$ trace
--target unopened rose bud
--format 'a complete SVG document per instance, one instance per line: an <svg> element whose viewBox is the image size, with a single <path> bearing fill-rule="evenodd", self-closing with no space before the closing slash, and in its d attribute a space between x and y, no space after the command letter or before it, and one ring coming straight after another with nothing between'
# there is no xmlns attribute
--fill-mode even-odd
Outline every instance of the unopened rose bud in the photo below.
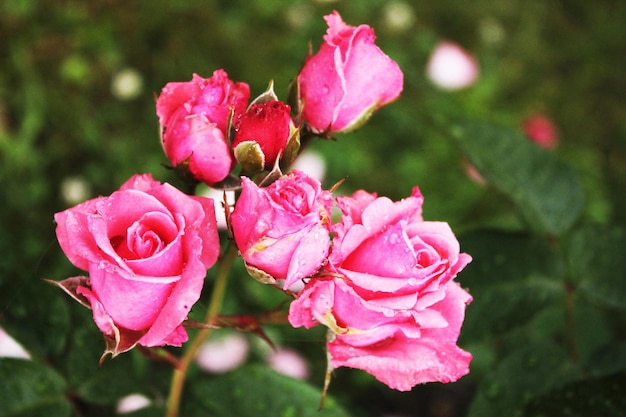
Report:
<svg viewBox="0 0 626 417"><path fill-rule="evenodd" d="M445 41L438 44L434 49L427 64L427 76L434 84L443 89L450 90L456 90L465 88L470 86L477 80L479 72L479 68L475 59L466 51L458 45L454 43Z"/></svg>
<svg viewBox="0 0 626 417"><path fill-rule="evenodd" d="M368 25L351 26L346 24L337 12L324 16L329 28L317 53L307 58L297 78L297 83L302 104L302 118L313 132L320 135L328 136L335 132L344 132L356 129L365 122L374 111L397 98L403 89L403 74L398 65L375 44L374 30Z"/></svg>
<svg viewBox="0 0 626 417"><path fill-rule="evenodd" d="M551 119L545 116L537 114L528 117L523 121L521 125L524 132L531 140L540 146L547 149L552 149L556 147L558 143L558 134L557 127Z"/></svg>
<svg viewBox="0 0 626 417"><path fill-rule="evenodd" d="M224 70L216 70L211 77L206 79L194 74L190 82L170 82L163 88L156 105L157 113L161 127L161 140L166 155L179 174L185 176L190 174L194 179L212 185L224 179L228 175L233 164L228 138L229 120L245 111L250 95L249 86L245 83L231 81Z"/></svg>
<svg viewBox="0 0 626 417"><path fill-rule="evenodd" d="M247 172L252 172L272 169L278 158L283 155L290 141L298 141L298 133L290 116L290 107L282 102L275 100L251 105L247 112L239 116L234 123L235 132L233 146L235 156Z"/></svg>

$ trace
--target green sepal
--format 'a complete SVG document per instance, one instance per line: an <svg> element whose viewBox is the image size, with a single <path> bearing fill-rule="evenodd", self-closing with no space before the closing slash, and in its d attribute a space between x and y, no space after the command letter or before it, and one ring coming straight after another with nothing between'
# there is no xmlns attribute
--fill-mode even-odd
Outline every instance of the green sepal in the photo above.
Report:
<svg viewBox="0 0 626 417"><path fill-rule="evenodd" d="M265 156L259 144L254 141L244 141L235 146L234 153L237 160L242 166L243 172L249 174L259 172L263 170L265 165Z"/></svg>
<svg viewBox="0 0 626 417"><path fill-rule="evenodd" d="M278 97L274 91L274 83L271 79L266 90L266 91L261 94L257 97L248 105L248 111L252 106L256 104L260 104L273 101L279 101Z"/></svg>

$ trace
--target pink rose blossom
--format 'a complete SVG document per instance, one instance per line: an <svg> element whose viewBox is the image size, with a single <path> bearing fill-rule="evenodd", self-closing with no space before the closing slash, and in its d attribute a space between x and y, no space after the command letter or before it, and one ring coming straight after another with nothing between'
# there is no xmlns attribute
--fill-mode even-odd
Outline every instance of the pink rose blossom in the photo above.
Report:
<svg viewBox="0 0 626 417"><path fill-rule="evenodd" d="M148 175L135 175L110 196L90 200L55 215L58 242L69 260L77 267L89 272L89 277L75 277L63 281L58 284L78 300L93 310L94 320L107 339L107 353L117 354L131 348L138 343L143 346L180 345L187 340L187 333L181 324L200 295L207 269L217 261L219 245L213 200L207 198L187 196L168 184L161 184Z"/></svg>
<svg viewBox="0 0 626 417"><path fill-rule="evenodd" d="M552 149L556 147L558 143L558 134L557 127L551 119L545 116L537 114L527 117L522 123L522 128L525 134L534 142L546 149Z"/></svg>
<svg viewBox="0 0 626 417"><path fill-rule="evenodd" d="M300 91L300 96L303 101L303 119L314 132L324 134L352 130L361 125L374 111L397 98L403 89L403 74L396 62L392 60L374 43L375 37L373 29L368 24L355 27L345 24L337 11L325 16L328 29L318 53L307 58L297 78Z"/></svg>
<svg viewBox="0 0 626 417"><path fill-rule="evenodd" d="M247 112L239 116L234 123L235 133L232 146L237 156L236 147L243 143L250 142L258 144L263 157L263 168L268 170L272 169L278 158L284 151L295 127L290 116L290 107L282 102L278 101L263 102L265 103L254 104L249 108ZM245 166L245 161L239 161Z"/></svg>
<svg viewBox="0 0 626 417"><path fill-rule="evenodd" d="M205 79L194 73L192 80L187 82L170 82L163 88L156 105L157 113L161 127L162 144L166 155L172 164L176 167L182 164L188 164L187 168L193 177L210 185L220 181L227 176L233 164L230 148L227 142L229 117L233 111L235 116L245 112L250 93L247 83L231 81L224 70L216 70L211 77Z"/></svg>
<svg viewBox="0 0 626 417"><path fill-rule="evenodd" d="M322 190L318 181L298 171L293 171L265 188L259 187L246 177L242 178L243 188L230 219L235 241L247 265L269 276L269 281L281 279L285 279L284 288L288 288L297 281L312 275L319 269L328 255L330 242L329 231L330 214L332 199L330 192Z"/></svg>
<svg viewBox="0 0 626 417"><path fill-rule="evenodd" d="M350 197L338 197L338 204L343 213L343 220L333 228L335 234L327 277L322 270L316 278L311 279L290 307L289 320L294 327L304 326L308 328L321 323L331 329L333 336L327 345L332 367L347 366L364 370L392 388L405 391L420 383L435 381L444 382L454 381L467 373L471 356L456 345L466 306L471 300L471 296L452 280L472 259L469 255L460 253L458 241L446 223L422 221L421 210L423 199L416 186L411 196L397 202L361 191Z"/></svg>
<svg viewBox="0 0 626 417"><path fill-rule="evenodd" d="M426 70L428 78L436 85L441 88L448 90L456 90L465 88L470 86L477 80L479 72L479 68L475 58L457 44L445 41L436 45L429 59Z"/></svg>

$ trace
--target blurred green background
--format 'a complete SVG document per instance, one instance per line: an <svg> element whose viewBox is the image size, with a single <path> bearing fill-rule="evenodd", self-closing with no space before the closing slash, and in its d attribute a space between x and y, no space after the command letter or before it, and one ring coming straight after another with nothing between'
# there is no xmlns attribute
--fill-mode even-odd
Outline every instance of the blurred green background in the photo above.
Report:
<svg viewBox="0 0 626 417"><path fill-rule="evenodd" d="M316 141L310 146L326 160L326 187L347 176L342 193L361 188L397 199L409 194L413 185L419 185L425 197L424 218L449 222L459 235L481 228L520 230L525 227L509 201L490 187L473 182L464 172L464 156L441 128L441 120L480 119L517 129L526 116L540 112L552 118L560 131L556 156L572 166L580 175L586 199L582 220L614 228L626 227L626 1L617 0L479 1L353 0L195 0L185 1L143 0L131 1L105 0L81 1L5 0L0 4L0 326L10 329L35 356L59 360L67 346L66 333L89 313L75 306L57 290L42 283L40 278L60 279L76 274L59 249L54 236L53 213L74 205L72 191L81 199L109 194L134 173L151 172L156 179L178 183L173 174L161 166L167 162L159 143L154 97L168 81L188 81L194 72L208 78L216 68L224 68L233 80L249 82L254 97L264 91L271 78L280 98L286 98L287 88L306 55L309 41L316 51L326 27L322 17L336 8L350 25L365 23L375 27L378 45L400 65L405 75L405 91L399 100L381 110L360 131L338 136L336 141ZM449 387L426 386L404 395L386 391L366 377L352 375L348 387L337 382L336 396L353 401L363 399L362 415L380 415L391 411L414 416L463 416L477 381L471 378ZM472 86L456 93L438 89L424 75L431 48L442 39L457 42L476 57L480 66L479 80ZM114 84L123 80L131 85L129 93Z"/></svg>

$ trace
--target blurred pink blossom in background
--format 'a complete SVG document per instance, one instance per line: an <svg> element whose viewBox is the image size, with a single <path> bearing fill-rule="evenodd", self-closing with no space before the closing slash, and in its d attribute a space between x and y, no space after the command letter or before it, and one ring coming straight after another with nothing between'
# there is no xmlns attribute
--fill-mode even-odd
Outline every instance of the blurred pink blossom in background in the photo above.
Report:
<svg viewBox="0 0 626 417"><path fill-rule="evenodd" d="M534 142L540 146L547 149L552 149L556 147L558 143L558 131L556 126L550 118L540 114L535 114L528 117L522 121L521 126L525 134Z"/></svg>
<svg viewBox="0 0 626 417"><path fill-rule="evenodd" d="M126 414L134 412L147 407L151 405L152 401L147 397L138 393L134 393L136 394L131 394L122 398L118 401L116 410L118 414Z"/></svg>
<svg viewBox="0 0 626 417"><path fill-rule="evenodd" d="M427 64L426 73L428 78L437 86L443 89L450 90L456 90L465 88L470 86L477 80L479 73L479 67L477 62L473 56L457 44L447 41L443 41L435 46Z"/></svg>
<svg viewBox="0 0 626 417"><path fill-rule="evenodd" d="M285 375L298 379L306 379L309 375L309 367L307 362L303 356L295 351L282 348L275 351L271 352L267 359L269 366L276 371Z"/></svg>
<svg viewBox="0 0 626 417"><path fill-rule="evenodd" d="M248 356L249 350L249 343L247 338L243 335L239 333L233 333L226 336L206 341L199 350L196 359L199 366L204 370L211 373L224 373L238 367L244 363Z"/></svg>

